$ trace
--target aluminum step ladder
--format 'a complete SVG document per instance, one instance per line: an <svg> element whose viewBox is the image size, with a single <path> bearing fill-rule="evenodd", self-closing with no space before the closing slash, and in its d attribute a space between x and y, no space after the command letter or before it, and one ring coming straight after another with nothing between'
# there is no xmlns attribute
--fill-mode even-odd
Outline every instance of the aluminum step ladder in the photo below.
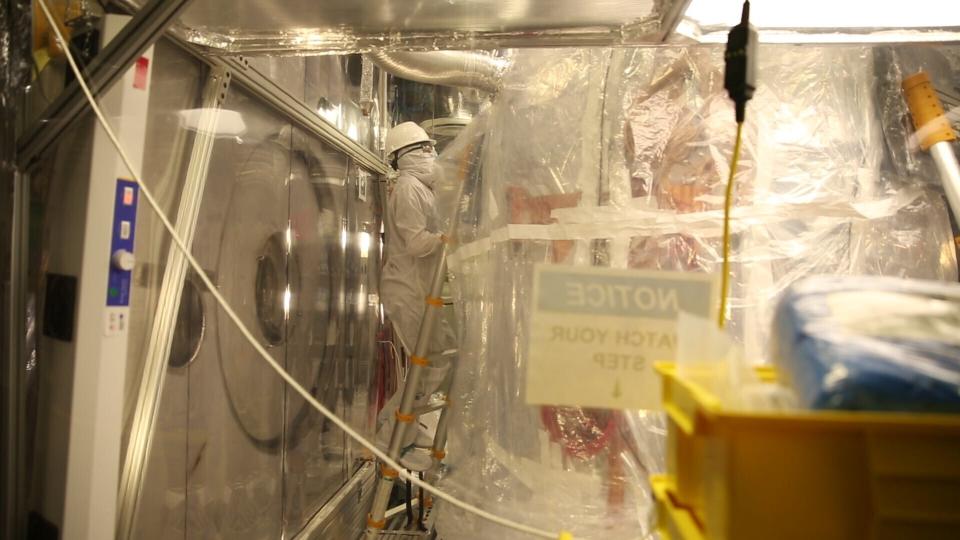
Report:
<svg viewBox="0 0 960 540"><path fill-rule="evenodd" d="M431 449L433 464L430 470L436 470L446 455L445 451L451 401L449 395L457 370L457 361L452 362L451 370L441 386L444 397L442 401L430 402L420 407L414 407L416 392L425 368L431 365L428 352L434 330L444 306L442 292L447 258L450 252L450 243L444 242L441 246L440 253L432 277L430 291L425 300L426 308L419 330L413 353L410 357L410 367L403 385L400 406L394 413L396 420L390 439L387 454L394 462L399 462L407 430L423 415L437 410L441 411ZM373 540L388 532L383 530L387 524L387 508L395 480L399 477L399 472L385 463L379 463L377 487L367 521L366 539ZM457 226L456 213L450 220L447 238L455 238ZM461 200L466 182L460 180L456 200ZM425 496L425 503L429 504L431 500Z"/></svg>

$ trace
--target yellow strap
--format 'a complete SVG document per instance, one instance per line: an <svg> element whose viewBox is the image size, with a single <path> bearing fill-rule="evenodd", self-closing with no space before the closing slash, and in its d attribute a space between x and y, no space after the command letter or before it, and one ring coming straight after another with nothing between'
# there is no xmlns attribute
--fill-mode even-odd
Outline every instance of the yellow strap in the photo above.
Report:
<svg viewBox="0 0 960 540"><path fill-rule="evenodd" d="M394 413L398 421L405 423L412 423L415 419L414 415L410 414L405 414L401 413L399 409Z"/></svg>
<svg viewBox="0 0 960 540"><path fill-rule="evenodd" d="M444 303L442 298L429 296L426 299L426 303L431 306L436 307L443 307Z"/></svg>
<svg viewBox="0 0 960 540"><path fill-rule="evenodd" d="M437 460L441 460L445 458L446 454L447 453L443 450L433 450L433 455Z"/></svg>
<svg viewBox="0 0 960 540"><path fill-rule="evenodd" d="M558 540L574 540L572 533L565 531L561 531L558 536Z"/></svg>
<svg viewBox="0 0 960 540"><path fill-rule="evenodd" d="M411 358L411 363L421 366L426 367L430 365L430 361L426 357L422 357L414 355Z"/></svg>
<svg viewBox="0 0 960 540"><path fill-rule="evenodd" d="M385 518L379 521L373 521L372 515L368 515L367 522L368 527L375 529L383 529L387 523Z"/></svg>

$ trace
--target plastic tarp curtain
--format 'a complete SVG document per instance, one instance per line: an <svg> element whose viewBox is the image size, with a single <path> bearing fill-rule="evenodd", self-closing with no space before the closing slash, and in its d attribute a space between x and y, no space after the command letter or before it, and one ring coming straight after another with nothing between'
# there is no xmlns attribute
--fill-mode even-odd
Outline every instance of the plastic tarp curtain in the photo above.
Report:
<svg viewBox="0 0 960 540"><path fill-rule="evenodd" d="M473 503L541 528L571 530L577 538L643 538L653 534L648 474L664 469L665 427L660 413L649 411L606 411L527 405L524 398L533 270L535 263L719 272L723 196L735 130L733 109L722 88L722 48L695 48L525 50L515 53L497 100L441 155L451 185L441 187L438 199L457 220L459 246L449 260L460 326L460 356L452 394L455 405L442 487ZM759 89L749 108L735 196L730 331L754 362L765 363L771 314L779 294L798 278L814 274L878 274L955 281L958 273L949 219L937 178L929 167L903 165L927 159L909 146L899 95L899 72L874 58L885 53L899 59L910 51L861 47L765 47L759 61ZM513 533L443 505L436 516L439 534L453 538L520 538ZM467 182L464 196L457 202L454 182Z"/></svg>

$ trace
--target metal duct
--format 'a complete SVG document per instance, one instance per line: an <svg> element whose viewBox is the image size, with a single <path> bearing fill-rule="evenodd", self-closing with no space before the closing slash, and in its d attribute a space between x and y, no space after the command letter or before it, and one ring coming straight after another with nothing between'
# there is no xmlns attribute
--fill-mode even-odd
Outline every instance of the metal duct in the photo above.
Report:
<svg viewBox="0 0 960 540"><path fill-rule="evenodd" d="M505 59L478 53L459 51L401 52L388 52L376 50L369 53L371 59L386 71L398 77L418 82L445 86L470 87L492 93L498 91L501 75L509 63Z"/></svg>

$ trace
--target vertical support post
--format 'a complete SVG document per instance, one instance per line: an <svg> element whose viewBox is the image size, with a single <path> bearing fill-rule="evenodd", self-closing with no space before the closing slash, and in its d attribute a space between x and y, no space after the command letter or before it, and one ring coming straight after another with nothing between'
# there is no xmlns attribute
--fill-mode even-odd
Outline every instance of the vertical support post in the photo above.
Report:
<svg viewBox="0 0 960 540"><path fill-rule="evenodd" d="M4 279L6 327L4 331L6 338L4 405L3 431L5 438L3 473L3 528L4 538L20 538L26 535L25 513L26 481L25 458L27 450L26 407L26 378L27 346L26 342L27 292L27 270L29 247L29 176L15 171L9 171L12 184L9 188L11 201L9 240L8 278Z"/></svg>
<svg viewBox="0 0 960 540"><path fill-rule="evenodd" d="M378 77L379 120L378 139L376 143L376 152L385 160L387 156L383 155L386 129L389 124L389 73L377 67Z"/></svg>
<svg viewBox="0 0 960 540"><path fill-rule="evenodd" d="M0 448L0 498L0 538L18 539L25 537L26 459L26 423L25 406L27 353L25 347L29 205L29 177L16 166L17 109L29 76L30 40L15 37L28 35L30 26L30 4L17 0L0 0L0 34L7 37L0 45L0 54L5 59L0 65L0 217L0 297L6 322L0 329L0 348L3 352L0 373Z"/></svg>
<svg viewBox="0 0 960 540"><path fill-rule="evenodd" d="M120 482L117 539L134 538L136 517L144 482L167 369L167 362L172 344L183 287L188 268L188 261L175 245L170 245L138 393L126 455L123 464ZM203 95L201 112L175 224L177 232L189 248L194 237L217 130L218 117L229 88L231 73L222 67L211 69Z"/></svg>
<svg viewBox="0 0 960 540"><path fill-rule="evenodd" d="M951 210L958 223L960 223L960 166L952 147L952 143L948 141L941 141L932 145L929 150L937 166Z"/></svg>

